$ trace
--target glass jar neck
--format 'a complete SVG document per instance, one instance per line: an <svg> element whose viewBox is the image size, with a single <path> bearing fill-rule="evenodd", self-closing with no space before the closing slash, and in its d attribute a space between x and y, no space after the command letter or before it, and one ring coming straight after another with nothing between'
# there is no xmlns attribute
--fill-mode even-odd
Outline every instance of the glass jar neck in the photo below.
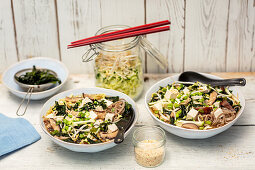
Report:
<svg viewBox="0 0 255 170"><path fill-rule="evenodd" d="M139 43L140 37L138 36L134 37L133 37L122 39L111 41L99 43L94 45L97 48L104 51L113 52L120 52L128 50L133 48ZM115 31L124 29L129 28L129 26L123 25L114 25L110 26L104 27L97 31L96 35L98 35L106 33Z"/></svg>

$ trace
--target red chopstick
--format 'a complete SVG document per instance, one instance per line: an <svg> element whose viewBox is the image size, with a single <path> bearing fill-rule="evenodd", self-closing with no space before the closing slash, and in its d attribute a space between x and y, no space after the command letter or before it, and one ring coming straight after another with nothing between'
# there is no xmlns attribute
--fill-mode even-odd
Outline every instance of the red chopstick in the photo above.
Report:
<svg viewBox="0 0 255 170"><path fill-rule="evenodd" d="M131 32L127 32L125 33L113 35L104 37L100 37L96 39L93 39L76 43L69 45L68 44L68 48L72 48L77 47L88 45L98 43L109 41L120 39L127 38L135 36L143 35L148 34L159 32L166 31L170 29L170 26L162 26L164 27L159 27L147 29Z"/></svg>
<svg viewBox="0 0 255 170"><path fill-rule="evenodd" d="M115 35L129 32L137 31L141 30L146 29L157 27L170 24L170 21L168 20L163 20L165 21L161 21L153 23L143 25L129 28L121 30L116 31L103 34L94 36L87 38L71 42L71 44L76 44L76 43L85 41L98 38Z"/></svg>

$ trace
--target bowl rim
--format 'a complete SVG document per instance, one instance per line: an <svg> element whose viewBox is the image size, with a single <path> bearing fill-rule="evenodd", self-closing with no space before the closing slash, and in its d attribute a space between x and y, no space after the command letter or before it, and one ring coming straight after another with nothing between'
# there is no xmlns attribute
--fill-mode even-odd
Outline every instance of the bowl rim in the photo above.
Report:
<svg viewBox="0 0 255 170"><path fill-rule="evenodd" d="M70 73L66 66L60 61L52 58L44 57L33 57L35 58L26 59L18 62L11 65L3 72L1 80L4 86L11 91L12 91L19 94L25 95L28 92L22 91L20 91L12 88L8 86L4 80L3 80L9 70L28 61L35 60L49 60L58 63L64 70L67 74L62 83L54 87L47 90L46 90L39 92L33 92L32 95L38 95L53 91L61 87L65 84L68 79Z"/></svg>
<svg viewBox="0 0 255 170"><path fill-rule="evenodd" d="M132 98L125 94L121 92L115 90L102 88L96 87L91 87L89 88L77 88L64 91L53 96L45 102L41 110L40 111L39 119L40 121L40 125L44 132L52 139L63 144L70 145L70 146L85 147L99 146L107 144L114 143L114 139L111 140L103 143L91 144L79 144L67 142L61 140L53 137L46 129L43 123L42 116L43 116L46 114L42 112L46 106L47 103L54 99L54 100L58 100L60 99L55 99L53 98L58 98L58 96L60 96L65 93L71 93L74 91L80 91L80 90L84 91L88 89L93 90L99 90L106 91L114 93L118 93L116 95L120 94L126 98L128 98L133 102L134 106L133 108L134 110L135 117L131 125L127 130L125 133L125 134L131 130L135 125L137 121L139 113L139 111L136 103ZM96 93L90 93L93 94L98 94ZM124 137L125 139L125 136Z"/></svg>
<svg viewBox="0 0 255 170"><path fill-rule="evenodd" d="M245 106L245 99L243 93L238 89L233 89L238 92L239 97L243 98L244 100L243 106L242 106L234 120L231 121L223 126L216 128L206 130L202 130L188 129L172 125L165 122L159 119L153 114L148 106L148 104L146 100L149 97L147 96L151 96L152 93L149 93L154 87L159 86L163 82L164 82L169 79L173 79L171 80L175 81L177 80L172 80L176 77L178 78L181 73L180 74L176 74L172 76L168 77L165 78L157 82L150 87L146 93L144 99L145 106L148 112L149 112L153 119L162 124L167 126L168 127L174 128L190 132L194 132L205 133L215 131L219 131L217 130L223 129L232 124L236 122L242 114L244 110ZM205 76L213 76L214 78L223 79L223 78L211 74L198 72L201 74Z"/></svg>

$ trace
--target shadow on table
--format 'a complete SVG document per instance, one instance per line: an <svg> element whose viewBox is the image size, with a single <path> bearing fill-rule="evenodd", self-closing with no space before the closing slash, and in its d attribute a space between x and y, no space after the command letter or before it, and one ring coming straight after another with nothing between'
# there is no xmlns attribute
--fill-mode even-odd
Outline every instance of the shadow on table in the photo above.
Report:
<svg viewBox="0 0 255 170"><path fill-rule="evenodd" d="M207 150L216 149L220 147L235 145L236 143L243 142L240 140L245 140L245 138L248 134L249 136L248 132L244 126L232 126L227 130L215 136L205 139L187 139L179 137L169 133L167 133L167 141L170 141L171 139L171 143L169 143L168 147L173 147L177 145L182 148L188 148L192 150L199 150L203 149Z"/></svg>
<svg viewBox="0 0 255 170"><path fill-rule="evenodd" d="M216 136L207 139L197 140L186 139L167 133L167 141L166 145L168 150L166 156L167 159L171 157L175 153L181 153L184 149L186 153L187 152L198 153L202 151L206 152L210 152L212 150L216 150L224 147L233 146L237 143L242 142L247 134L244 127L240 126L234 126L228 130ZM135 163L133 150L132 137L132 131L122 144L101 152L93 153L81 153L70 151L57 145L53 143L54 147L57 147L57 151L55 153L63 159L63 161L72 162L74 161L79 164L79 163L84 164L84 163L89 164L93 162L93 164L97 164L98 162L108 164L115 162L122 161L125 165L125 159L133 158L133 162ZM174 152L171 152L172 148ZM128 162L130 163L130 159Z"/></svg>

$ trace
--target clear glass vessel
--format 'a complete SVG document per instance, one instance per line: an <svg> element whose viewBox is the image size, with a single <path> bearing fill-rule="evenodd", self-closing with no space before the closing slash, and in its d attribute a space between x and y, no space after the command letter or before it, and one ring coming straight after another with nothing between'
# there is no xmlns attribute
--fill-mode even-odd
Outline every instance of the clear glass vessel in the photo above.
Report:
<svg viewBox="0 0 255 170"><path fill-rule="evenodd" d="M86 60L91 60L91 58L95 57L95 64L94 68L95 74L95 82L96 86L116 90L122 92L130 96L131 98L136 99L139 97L143 90L143 74L142 59L145 55L144 50L153 56L159 64L163 65L165 68L167 62L161 53L157 50L149 43L147 39L142 36L136 36L138 37L133 37L100 43L94 44L90 46L90 49L85 55ZM114 26L103 27L95 34L98 35L124 29L129 27L122 25L112 25ZM90 51L94 51L94 55L89 55Z"/></svg>
<svg viewBox="0 0 255 170"><path fill-rule="evenodd" d="M165 134L164 130L159 127L155 126L144 126L135 130L133 137L134 150L136 162L140 165L146 167L154 167L158 166L164 161L165 155L165 145L166 141Z"/></svg>

